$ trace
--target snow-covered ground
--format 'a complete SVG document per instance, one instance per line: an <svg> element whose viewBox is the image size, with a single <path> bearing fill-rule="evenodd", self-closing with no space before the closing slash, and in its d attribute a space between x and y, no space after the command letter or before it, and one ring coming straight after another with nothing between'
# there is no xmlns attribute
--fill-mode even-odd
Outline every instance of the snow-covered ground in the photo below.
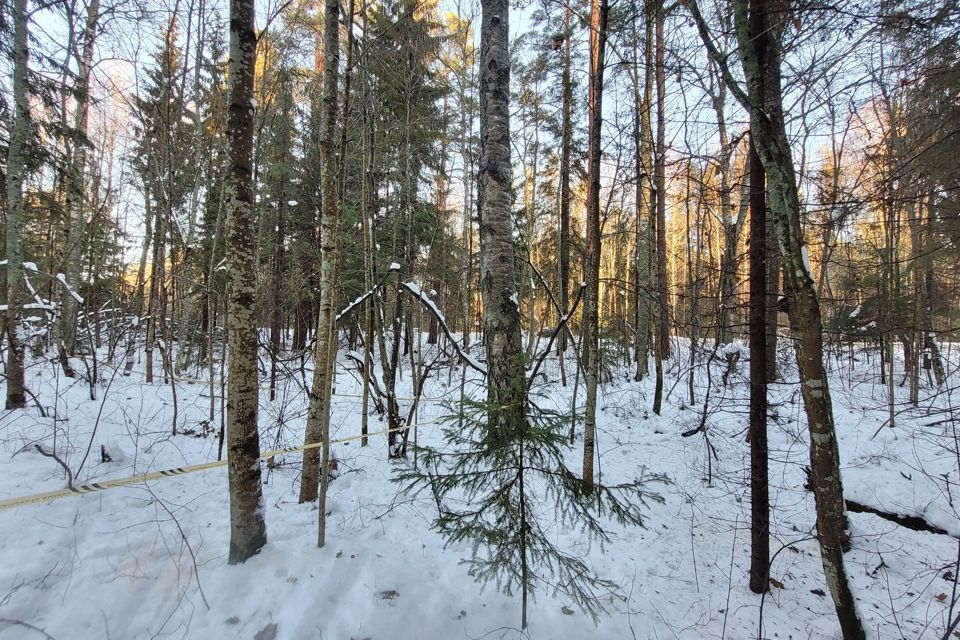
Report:
<svg viewBox="0 0 960 640"><path fill-rule="evenodd" d="M386 461L386 436L376 435L362 449L357 441L335 446L340 476L330 484L327 547L316 548L317 506L297 503L300 455L286 455L263 473L269 542L261 554L241 566L226 565L229 524L225 467L0 512L0 638L213 638L436 639L521 637L519 600L473 582L460 560L472 553L469 545L449 545L429 526L436 512L431 498L402 495L390 480L398 463ZM597 574L619 584L597 625L562 596L540 591L530 608L529 638L757 638L787 639L839 637L813 534L813 495L804 488L807 440L793 368L783 366L787 382L773 386L770 432L773 588L763 600L748 590L749 522L746 361L742 360L726 387L720 385L723 362L715 361L707 433L718 456L709 463L704 435L679 436L699 423L706 380L700 368L696 406L686 406L685 357L680 350L667 375L668 397L662 417L650 413L652 383L631 383L624 372L603 388L598 428L599 468L604 482L630 481L642 470L667 474L673 483L658 488L666 503L651 505L645 528L610 527L612 541L601 547L555 525L550 532L561 547L585 559ZM861 614L872 638L940 638L951 601L960 527L954 500L960 500L955 424L942 411L960 401L924 387L919 410L908 410L900 387L896 427L886 427L885 389L876 380L876 365L860 353L854 371L845 360L831 379L847 497L882 510L921 516L952 535L915 531L874 515L850 513L853 548L845 557ZM216 460L217 436L171 435L173 405L170 385L144 383L142 370L127 378L103 365L96 401L83 381L63 379L51 362L33 362L26 383L51 417L41 417L36 406L0 415L0 499L63 488L67 480L57 462L36 452L35 443L56 451L74 471L91 447L77 482L89 482ZM300 444L306 416L302 380L298 370L284 380L275 403L261 395L261 445L264 450ZM459 368L452 376L442 369L428 384L420 415L419 441L440 444L435 420L447 410L439 399L455 400L459 394ZM336 438L360 433L359 383L345 361L339 372L331 428ZM177 383L178 429L202 433L210 401L205 384ZM571 390L552 382L538 391L557 407L569 407ZM483 397L476 374L470 374L467 392ZM569 453L570 466L579 466L580 442ZM558 378L555 360L543 367L549 380ZM101 463L100 444L106 446L114 460ZM372 414L370 431L385 428ZM400 388L411 388L408 371Z"/></svg>

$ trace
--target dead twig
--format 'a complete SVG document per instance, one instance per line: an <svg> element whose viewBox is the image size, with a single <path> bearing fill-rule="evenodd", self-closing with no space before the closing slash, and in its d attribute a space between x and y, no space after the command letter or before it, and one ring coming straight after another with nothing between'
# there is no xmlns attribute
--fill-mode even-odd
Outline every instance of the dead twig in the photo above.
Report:
<svg viewBox="0 0 960 640"><path fill-rule="evenodd" d="M46 451L40 444L35 444L34 446L41 455L54 459L62 467L66 473L68 478L67 481L68 488L73 489L73 473L66 463L54 452L50 451L51 452Z"/></svg>
<svg viewBox="0 0 960 640"><path fill-rule="evenodd" d="M18 625L41 634L49 640L56 640L54 637L41 628L23 621L7 618L0 618L0 623L5 623L11 625Z"/></svg>

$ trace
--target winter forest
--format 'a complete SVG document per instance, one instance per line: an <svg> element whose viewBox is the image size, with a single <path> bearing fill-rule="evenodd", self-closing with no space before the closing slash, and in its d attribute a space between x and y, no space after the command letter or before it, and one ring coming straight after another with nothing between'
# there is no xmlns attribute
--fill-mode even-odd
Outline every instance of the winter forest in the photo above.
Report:
<svg viewBox="0 0 960 640"><path fill-rule="evenodd" d="M6 410L0 412L0 639L188 638L297 639L956 639L960 629L960 6L953 0L29 0L0 0L0 253L0 351Z"/></svg>

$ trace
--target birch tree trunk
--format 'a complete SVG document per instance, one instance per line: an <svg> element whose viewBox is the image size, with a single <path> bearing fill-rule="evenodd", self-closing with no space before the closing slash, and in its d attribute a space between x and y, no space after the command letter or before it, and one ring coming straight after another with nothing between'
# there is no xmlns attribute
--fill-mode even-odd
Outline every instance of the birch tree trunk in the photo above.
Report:
<svg viewBox="0 0 960 640"><path fill-rule="evenodd" d="M651 230L652 172L652 135L650 113L652 98L652 23L646 20L642 62L643 72L643 85L641 90L641 63L636 56L639 45L639 35L635 20L633 24L633 38L635 45L633 53L633 89L636 112L634 120L634 143L636 172L635 197L636 215L634 245L634 355L636 366L634 380L639 381L648 374L648 357L650 346L651 308L649 297L651 270Z"/></svg>
<svg viewBox="0 0 960 640"><path fill-rule="evenodd" d="M361 213L362 219L364 279L365 290L369 291L373 288L375 279L374 266L374 255L373 220L376 209L376 192L374 180L375 160L375 139L373 105L371 94L369 67L369 53L365 51L361 62L361 76L363 80L362 135L362 198ZM370 381L372 376L374 339L374 315L376 308L376 298L372 297L364 303L364 351L361 432L361 446L368 446L368 437ZM368 12L362 12L361 42L367 38Z"/></svg>
<svg viewBox="0 0 960 640"><path fill-rule="evenodd" d="M512 208L510 127L509 0L482 0L480 79L480 160L479 177L480 281L483 309L488 378L489 427L491 438L508 439L526 428L526 387L520 326L519 300L516 281L512 227Z"/></svg>
<svg viewBox="0 0 960 640"><path fill-rule="evenodd" d="M316 344L314 368L305 438L305 444L323 443L322 447L304 452L299 502L311 501L319 496L320 526L318 536L318 547L325 545L325 496L329 473L329 403L332 373L332 362L336 355L335 330L335 278L339 249L339 211L337 195L337 175L334 148L334 140L337 116L339 51L339 0L325 0L325 10L323 103L324 113L323 131L321 140L322 180L321 248L319 313L316 334Z"/></svg>
<svg viewBox="0 0 960 640"><path fill-rule="evenodd" d="M66 238L67 251L63 267L66 281L74 288L78 289L84 228L84 215L86 194L85 183L87 148L87 134L89 115L89 84L99 19L99 0L92 0L88 9L81 56L79 61L76 92L77 100L74 122L75 129L72 162L69 169L66 204L68 227ZM61 296L62 312L59 317L61 326L59 332L62 342L58 347L62 347L65 356L74 355L76 347L76 331L78 304L75 298L65 289ZM68 363L64 371L70 370Z"/></svg>
<svg viewBox="0 0 960 640"><path fill-rule="evenodd" d="M255 308L256 289L252 159L254 105L254 73L256 62L256 46L254 0L230 0L230 100L227 133L229 144L230 169L227 204L228 210L228 231L227 248L229 288L226 324L229 337L229 368L227 392L227 431L231 518L230 564L241 563L257 553L266 542L259 457L258 410L257 331Z"/></svg>
<svg viewBox="0 0 960 640"><path fill-rule="evenodd" d="M6 409L24 408L25 404L24 377L24 348L19 330L22 270L22 233L24 209L23 188L27 170L27 159L29 139L31 129L27 80L28 49L27 0L15 0L13 7L13 79L14 111L9 140L6 183L7 205L6 238L7 278L7 309L5 315L5 329L8 345Z"/></svg>

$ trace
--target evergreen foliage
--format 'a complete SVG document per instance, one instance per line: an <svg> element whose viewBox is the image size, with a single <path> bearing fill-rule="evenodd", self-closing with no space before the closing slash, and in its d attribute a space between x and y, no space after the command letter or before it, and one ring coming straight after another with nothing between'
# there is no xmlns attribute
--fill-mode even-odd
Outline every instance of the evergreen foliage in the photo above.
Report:
<svg viewBox="0 0 960 640"><path fill-rule="evenodd" d="M394 479L412 494L425 490L431 493L439 512L432 526L446 537L448 546L467 542L472 547L470 557L463 560L473 578L485 586L492 581L505 595L522 594L524 610L528 595L542 590L564 595L595 620L605 610L602 598L618 586L592 572L580 557L571 554L556 542L555 526L601 544L611 539L604 526L606 518L621 524L644 525L643 511L652 503L663 503L663 498L648 487L669 482L664 475L646 473L641 469L636 480L614 485L595 483L593 495L584 496L582 479L568 468L564 457L572 450L565 433L570 416L529 403L527 422L513 432L492 432L488 427L489 421L506 424L495 416L505 408L465 400L462 411L448 415L442 430L444 447L418 446L419 467L403 467Z"/></svg>

